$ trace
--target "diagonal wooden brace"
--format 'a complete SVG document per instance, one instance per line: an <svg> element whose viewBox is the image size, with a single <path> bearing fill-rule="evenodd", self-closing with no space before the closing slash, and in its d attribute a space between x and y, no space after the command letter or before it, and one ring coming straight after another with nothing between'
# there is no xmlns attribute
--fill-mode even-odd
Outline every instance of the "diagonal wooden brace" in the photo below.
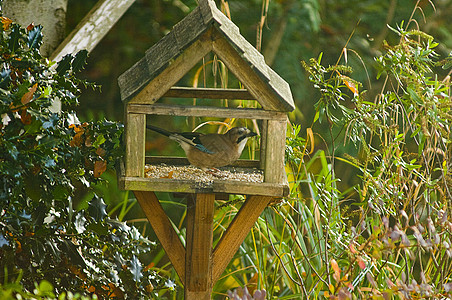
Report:
<svg viewBox="0 0 452 300"><path fill-rule="evenodd" d="M235 254L252 227L264 209L272 201L273 197L263 196L249 196L233 220L213 251L212 252L213 234L214 204L215 194L197 194L187 197L187 221L186 250L183 245L156 196L153 192L134 191L136 197L166 253L184 286L185 290L185 299L198 299L205 300L210 299L213 285L219 278Z"/></svg>
<svg viewBox="0 0 452 300"><path fill-rule="evenodd" d="M246 200L220 240L216 246L212 256L212 282L216 282L224 271L227 266L232 259L262 212L274 197L252 195L254 196L248 196Z"/></svg>
<svg viewBox="0 0 452 300"><path fill-rule="evenodd" d="M185 259L186 251L178 235L172 226L170 221L167 216L154 192L140 191L134 191L135 196L144 212L154 231L178 275L182 283L185 285Z"/></svg>

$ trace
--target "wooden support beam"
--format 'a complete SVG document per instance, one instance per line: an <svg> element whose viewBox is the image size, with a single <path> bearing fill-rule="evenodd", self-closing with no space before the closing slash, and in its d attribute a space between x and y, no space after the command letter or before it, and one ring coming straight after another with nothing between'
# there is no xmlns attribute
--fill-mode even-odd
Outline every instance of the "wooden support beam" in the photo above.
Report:
<svg viewBox="0 0 452 300"><path fill-rule="evenodd" d="M262 109L248 108L213 107L211 106L195 106L173 105L157 103L152 105L142 104L138 104L128 103L128 112L135 113L161 115L182 116L208 117L229 118L260 119L264 119L287 120L287 115L283 112L272 111Z"/></svg>
<svg viewBox="0 0 452 300"><path fill-rule="evenodd" d="M186 246L186 264L185 268L186 272L185 297L186 300L210 300L213 285L211 260L212 250L213 228L214 206L215 194L196 194L196 196L188 197L187 204L187 223Z"/></svg>
<svg viewBox="0 0 452 300"><path fill-rule="evenodd" d="M185 98L190 98L213 99L228 99L251 100L257 100L245 89L233 89L211 88L205 88L183 87L171 87L162 97Z"/></svg>
<svg viewBox="0 0 452 300"><path fill-rule="evenodd" d="M70 34L66 38L52 54L49 58L54 61L58 61L65 55L69 53L75 53L81 50L86 49L89 53L95 47L135 1L136 0L99 0L95 6L90 11Z"/></svg>
<svg viewBox="0 0 452 300"><path fill-rule="evenodd" d="M213 252L212 259L212 282L216 282L220 277L223 272L236 253L242 243L250 231L252 227L264 209L274 197L260 196L250 196L244 203L224 234L221 238Z"/></svg>
<svg viewBox="0 0 452 300"><path fill-rule="evenodd" d="M134 191L135 196L152 227L166 253L178 275L182 283L185 285L186 280L185 273L185 260L186 252L184 247L160 203L154 192Z"/></svg>

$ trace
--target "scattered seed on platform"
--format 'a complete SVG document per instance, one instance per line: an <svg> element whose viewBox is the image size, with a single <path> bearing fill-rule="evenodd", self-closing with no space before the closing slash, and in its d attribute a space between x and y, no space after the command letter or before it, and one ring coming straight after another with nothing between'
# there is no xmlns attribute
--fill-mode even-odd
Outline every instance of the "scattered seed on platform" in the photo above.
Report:
<svg viewBox="0 0 452 300"><path fill-rule="evenodd" d="M145 165L145 178L164 178L182 180L192 180L198 182L210 183L214 181L228 180L250 182L256 183L263 182L263 171L256 169L237 168L229 167L220 168L218 172L214 172L215 175L193 166L183 166L167 165L162 163L158 165Z"/></svg>

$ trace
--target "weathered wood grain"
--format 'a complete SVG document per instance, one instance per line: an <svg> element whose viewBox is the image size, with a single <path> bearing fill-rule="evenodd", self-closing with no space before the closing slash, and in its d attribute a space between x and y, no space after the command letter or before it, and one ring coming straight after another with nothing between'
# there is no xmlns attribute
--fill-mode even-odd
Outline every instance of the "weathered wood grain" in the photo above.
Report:
<svg viewBox="0 0 452 300"><path fill-rule="evenodd" d="M289 186L285 183L288 181L284 179L283 183L259 183L219 180L208 184L201 182L197 182L193 180L182 180L163 178L146 178L121 176L118 183L119 187L124 190L136 190L162 192L187 193L222 193L246 195L259 195L277 197L286 197L289 193Z"/></svg>
<svg viewBox="0 0 452 300"><path fill-rule="evenodd" d="M185 98L190 98L213 99L229 99L252 100L256 99L245 89L232 89L210 88L205 88L183 87L171 87L162 97Z"/></svg>
<svg viewBox="0 0 452 300"><path fill-rule="evenodd" d="M224 118L260 119L268 119L283 120L287 118L286 113L277 111L249 108L233 108L221 107L199 106L193 106L175 105L156 103L152 105L130 103L128 106L128 113L145 114L179 116L213 117Z"/></svg>
<svg viewBox="0 0 452 300"><path fill-rule="evenodd" d="M211 51L210 34L206 33L195 41L186 49L170 61L168 61L168 65L150 82L145 86L140 89L137 95L130 99L130 103L139 103L150 104L154 103L159 99L175 84L209 52ZM151 60L155 58L149 56L146 60Z"/></svg>
<svg viewBox="0 0 452 300"><path fill-rule="evenodd" d="M186 251L183 245L161 205L157 197L153 192L139 191L134 191L135 196L153 229L155 233L183 284L186 282L185 271L185 263Z"/></svg>
<svg viewBox="0 0 452 300"><path fill-rule="evenodd" d="M264 181L270 183L282 183L286 181L285 177L286 177L284 166L285 152L285 140L287 125L287 119L283 121L268 120L267 131L267 140L265 152L265 160L264 177Z"/></svg>
<svg viewBox="0 0 452 300"><path fill-rule="evenodd" d="M125 172L126 176L131 177L144 177L145 147L145 133L146 115L130 113L126 115L125 139L126 149L126 168Z"/></svg>
<svg viewBox="0 0 452 300"><path fill-rule="evenodd" d="M250 196L244 203L224 234L223 235L213 251L212 260L212 277L213 283L217 281L235 254L262 212L267 206L273 198L272 197L256 196Z"/></svg>
<svg viewBox="0 0 452 300"><path fill-rule="evenodd" d="M187 224L186 247L186 272L185 299L210 299L212 287L212 272L211 263L213 232L214 205L215 195L211 194L195 194L196 199L189 198L187 202Z"/></svg>

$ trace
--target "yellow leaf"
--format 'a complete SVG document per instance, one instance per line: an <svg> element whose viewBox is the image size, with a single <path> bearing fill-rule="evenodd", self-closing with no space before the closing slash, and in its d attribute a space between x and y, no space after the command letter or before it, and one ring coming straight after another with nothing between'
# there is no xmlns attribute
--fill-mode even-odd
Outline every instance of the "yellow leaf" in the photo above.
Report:
<svg viewBox="0 0 452 300"><path fill-rule="evenodd" d="M314 150L314 137L313 133L312 128L307 128L306 130L308 138L309 138L310 144L310 150L309 154L312 154Z"/></svg>
<svg viewBox="0 0 452 300"><path fill-rule="evenodd" d="M334 293L334 287L330 282L329 286L329 290L333 295Z"/></svg>
<svg viewBox="0 0 452 300"><path fill-rule="evenodd" d="M352 91L354 95L358 95L358 87L357 89L356 84L343 78L343 81L346 86Z"/></svg>
<svg viewBox="0 0 452 300"><path fill-rule="evenodd" d="M333 278L337 281L340 281L341 275L341 270L338 265L337 261L334 258L330 260L330 262L331 266L334 272Z"/></svg>
<svg viewBox="0 0 452 300"><path fill-rule="evenodd" d="M1 21L2 25L3 23L3 28L4 30L8 30L10 26L13 21L11 19L4 17L0 17Z"/></svg>

